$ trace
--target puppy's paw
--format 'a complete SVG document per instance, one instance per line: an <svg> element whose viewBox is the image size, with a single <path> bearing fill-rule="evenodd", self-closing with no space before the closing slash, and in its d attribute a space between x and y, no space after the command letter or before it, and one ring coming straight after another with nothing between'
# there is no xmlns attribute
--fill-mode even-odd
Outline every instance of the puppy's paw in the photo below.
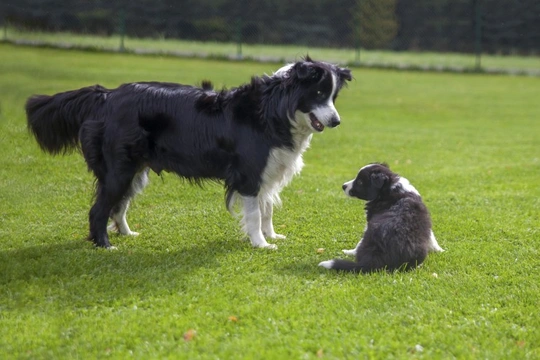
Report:
<svg viewBox="0 0 540 360"><path fill-rule="evenodd" d="M329 261L324 261L319 263L318 266L324 267L324 268L328 269L332 269L334 264L334 260L327 260Z"/></svg>
<svg viewBox="0 0 540 360"><path fill-rule="evenodd" d="M346 255L351 256L356 256L356 249L347 250L345 249L341 251Z"/></svg>
<svg viewBox="0 0 540 360"><path fill-rule="evenodd" d="M273 235L269 237L272 239L281 240L286 239L286 236L285 235L277 234L273 234Z"/></svg>

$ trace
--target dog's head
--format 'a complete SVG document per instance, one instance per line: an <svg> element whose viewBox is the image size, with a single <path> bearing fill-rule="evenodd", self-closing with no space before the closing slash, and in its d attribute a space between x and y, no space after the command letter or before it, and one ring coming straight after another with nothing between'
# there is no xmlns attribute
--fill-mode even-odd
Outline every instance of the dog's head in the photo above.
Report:
<svg viewBox="0 0 540 360"><path fill-rule="evenodd" d="M352 77L349 69L341 68L333 64L324 62L314 61L308 56L303 60L283 67L274 73L274 76L283 79L284 85L291 89L290 96L292 97L289 109L289 118L294 121L297 128L304 129L314 132L322 132L326 126L332 128L340 124L340 117L335 107L335 102L339 92L344 85L346 81L351 81Z"/></svg>
<svg viewBox="0 0 540 360"><path fill-rule="evenodd" d="M391 171L386 164L374 163L373 164L369 164L361 168L355 179L344 183L342 187L346 195L364 200L370 201L374 200L383 192L392 188L393 185L399 181L399 176Z"/></svg>

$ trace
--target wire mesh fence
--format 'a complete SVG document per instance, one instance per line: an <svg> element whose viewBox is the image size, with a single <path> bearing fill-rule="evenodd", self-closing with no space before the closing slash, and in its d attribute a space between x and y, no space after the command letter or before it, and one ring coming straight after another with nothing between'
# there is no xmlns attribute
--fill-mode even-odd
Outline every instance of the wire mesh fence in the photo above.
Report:
<svg viewBox="0 0 540 360"><path fill-rule="evenodd" d="M171 0L107 1L19 0L15 3L0 4L0 19L3 29L3 40L7 42L145 53L166 53L176 55L276 61L289 61L309 53L313 56L347 64L393 67L424 68L459 70L540 73L540 2L536 0L365 0L316 0L312 1L288 0Z"/></svg>

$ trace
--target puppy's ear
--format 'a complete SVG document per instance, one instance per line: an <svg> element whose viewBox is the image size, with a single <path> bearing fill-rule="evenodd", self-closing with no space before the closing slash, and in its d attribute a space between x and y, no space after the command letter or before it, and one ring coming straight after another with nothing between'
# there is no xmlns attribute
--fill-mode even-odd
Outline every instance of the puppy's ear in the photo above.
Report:
<svg viewBox="0 0 540 360"><path fill-rule="evenodd" d="M371 178L371 182L374 188L381 189L385 183L385 182L389 180L388 176L386 174L382 173L373 173L370 178Z"/></svg>

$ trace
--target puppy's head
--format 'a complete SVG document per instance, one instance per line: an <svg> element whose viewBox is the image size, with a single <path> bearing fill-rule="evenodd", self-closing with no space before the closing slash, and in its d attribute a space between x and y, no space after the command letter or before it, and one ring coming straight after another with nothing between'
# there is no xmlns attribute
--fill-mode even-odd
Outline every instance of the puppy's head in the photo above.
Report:
<svg viewBox="0 0 540 360"><path fill-rule="evenodd" d="M342 187L346 195L368 201L375 200L384 190L388 190L394 182L397 177L397 175L391 171L386 164L372 163L374 164L369 164L361 168L355 179L344 183Z"/></svg>
<svg viewBox="0 0 540 360"><path fill-rule="evenodd" d="M335 102L339 92L344 85L346 81L351 81L352 77L349 69L339 67L333 64L312 60L308 55L304 60L291 64L285 66L274 73L274 76L281 77L287 85L294 89L295 104L294 109L290 109L297 126L312 132L322 132L326 127L333 128L340 124L340 117L335 107Z"/></svg>

